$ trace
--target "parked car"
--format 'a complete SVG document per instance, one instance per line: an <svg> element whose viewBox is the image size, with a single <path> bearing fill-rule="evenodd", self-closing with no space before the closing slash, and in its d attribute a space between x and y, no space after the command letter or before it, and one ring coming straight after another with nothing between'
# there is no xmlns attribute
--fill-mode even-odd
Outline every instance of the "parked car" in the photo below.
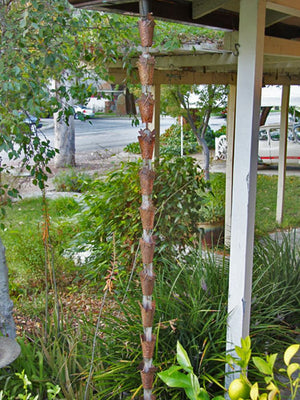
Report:
<svg viewBox="0 0 300 400"><path fill-rule="evenodd" d="M273 125L269 125L261 126L259 130L259 147L258 154L260 163L270 165L278 164L279 158L280 124L275 124ZM300 165L300 124L293 125L295 126L289 125L288 127L287 144L287 157L286 159L287 165Z"/></svg>
<svg viewBox="0 0 300 400"><path fill-rule="evenodd" d="M79 119L79 116L80 114L86 118L91 118L95 116L94 110L85 106L79 105L75 105L77 106L73 106L74 112L74 117L75 119Z"/></svg>
<svg viewBox="0 0 300 400"><path fill-rule="evenodd" d="M29 126L29 127L33 134L37 132L37 129L39 129L42 127L42 123L39 122L37 125L38 119L38 118L32 115L26 113L20 112L20 116L23 116L23 113L25 118L23 120L24 123Z"/></svg>

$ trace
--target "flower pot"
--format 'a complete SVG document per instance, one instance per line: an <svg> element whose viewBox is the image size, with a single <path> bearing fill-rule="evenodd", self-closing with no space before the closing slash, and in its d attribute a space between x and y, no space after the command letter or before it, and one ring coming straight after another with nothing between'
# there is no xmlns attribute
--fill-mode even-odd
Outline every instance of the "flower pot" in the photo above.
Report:
<svg viewBox="0 0 300 400"><path fill-rule="evenodd" d="M145 159L152 159L154 146L155 144L155 130L150 131L149 129L139 130L139 134L138 138L141 150L142 158Z"/></svg>
<svg viewBox="0 0 300 400"><path fill-rule="evenodd" d="M155 242L151 237L151 242L149 243L145 241L145 240L141 238L140 241L140 245L142 257L143 264L149 264L153 262L153 259L155 247Z"/></svg>
<svg viewBox="0 0 300 400"><path fill-rule="evenodd" d="M148 17L141 18L138 22L139 30L141 41L141 45L144 47L151 47L153 42L154 27L155 25L154 19L150 12L147 16Z"/></svg>
<svg viewBox="0 0 300 400"><path fill-rule="evenodd" d="M224 243L224 220L220 220L222 221L212 222L202 222L198 224L198 228L200 229L201 239L202 245L211 248Z"/></svg>
<svg viewBox="0 0 300 400"><path fill-rule="evenodd" d="M144 296L151 296L153 293L154 285L156 277L154 273L151 277L145 271L141 271L140 273L140 277L142 289L142 292Z"/></svg>
<svg viewBox="0 0 300 400"><path fill-rule="evenodd" d="M152 230L154 227L155 208L152 204L149 207L145 208L142 205L139 209L142 222L142 225L143 229L148 230Z"/></svg>
<svg viewBox="0 0 300 400"><path fill-rule="evenodd" d="M156 336L154 335L152 335L152 339L150 342L145 340L145 335L140 335L143 357L147 359L152 359L153 357L154 349L156 341Z"/></svg>
<svg viewBox="0 0 300 400"><path fill-rule="evenodd" d="M152 194L154 181L155 176L155 172L146 167L143 167L139 172L140 179L141 191L142 195L150 195Z"/></svg>
<svg viewBox="0 0 300 400"><path fill-rule="evenodd" d="M140 306L142 318L142 323L144 328L148 328L152 327L155 310L155 303L153 300L152 304L152 308L150 309L145 309L142 304L139 304Z"/></svg>
<svg viewBox="0 0 300 400"><path fill-rule="evenodd" d="M143 54L139 57L139 61L137 63L139 74L141 84L145 86L146 85L152 85L153 83L154 68L155 62L155 58L147 53Z"/></svg>
<svg viewBox="0 0 300 400"><path fill-rule="evenodd" d="M151 123L153 118L154 102L155 104L155 102L151 93L145 94L143 93L139 99L137 101L139 108L141 116L142 122L145 123Z"/></svg>
<svg viewBox="0 0 300 400"><path fill-rule="evenodd" d="M151 367L148 372L146 372L142 370L140 371L141 375L142 384L144 389L151 389L153 386L153 382L156 369L155 367Z"/></svg>

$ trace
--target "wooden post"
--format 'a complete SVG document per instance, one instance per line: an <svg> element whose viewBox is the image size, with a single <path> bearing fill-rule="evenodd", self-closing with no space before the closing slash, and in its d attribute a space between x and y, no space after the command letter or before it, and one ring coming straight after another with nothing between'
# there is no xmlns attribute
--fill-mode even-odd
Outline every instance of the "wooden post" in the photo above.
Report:
<svg viewBox="0 0 300 400"><path fill-rule="evenodd" d="M257 171L258 145L259 116L263 66L264 35L266 6L265 0L240 0L239 48L237 80L236 132L234 152L233 189L230 262L229 281L228 312L227 345L227 352L232 353L236 344L240 345L240 338L249 335L252 277L253 251ZM229 386L230 382L238 376L238 367L236 367L236 374L227 375L225 385Z"/></svg>
<svg viewBox="0 0 300 400"><path fill-rule="evenodd" d="M288 120L289 97L290 93L290 86L283 86L282 89L281 112L280 134L279 153L278 178L277 198L276 217L276 223L281 224L283 219L284 197L285 186L286 172L286 166L287 144Z"/></svg>

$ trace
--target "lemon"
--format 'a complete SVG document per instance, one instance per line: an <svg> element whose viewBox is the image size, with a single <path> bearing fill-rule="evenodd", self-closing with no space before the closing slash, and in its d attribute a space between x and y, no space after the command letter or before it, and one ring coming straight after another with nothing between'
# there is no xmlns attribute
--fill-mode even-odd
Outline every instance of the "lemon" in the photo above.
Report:
<svg viewBox="0 0 300 400"><path fill-rule="evenodd" d="M231 400L248 399L249 399L250 391L250 387L243 380L239 379L234 379L236 380L232 381L229 387L228 392L229 396Z"/></svg>

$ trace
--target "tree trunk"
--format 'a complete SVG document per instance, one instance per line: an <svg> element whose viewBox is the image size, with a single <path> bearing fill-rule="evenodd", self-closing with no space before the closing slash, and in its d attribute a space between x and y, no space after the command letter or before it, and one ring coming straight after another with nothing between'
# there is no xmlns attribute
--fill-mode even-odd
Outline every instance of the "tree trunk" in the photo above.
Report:
<svg viewBox="0 0 300 400"><path fill-rule="evenodd" d="M198 142L201 146L203 151L204 157L204 177L205 181L208 181L210 178L209 166L210 162L210 153L205 139L197 135Z"/></svg>
<svg viewBox="0 0 300 400"><path fill-rule="evenodd" d="M272 108L273 107L265 106L267 107L262 107L262 109L260 117L260 126L265 125L266 120Z"/></svg>
<svg viewBox="0 0 300 400"><path fill-rule="evenodd" d="M54 133L55 135L54 140L55 146L60 152L55 156L55 167L60 168L70 166L75 166L75 136L74 117L70 116L67 124L63 115L59 120L57 112L54 116Z"/></svg>
<svg viewBox="0 0 300 400"><path fill-rule="evenodd" d="M0 238L0 329L3 335L9 337L13 339L16 337L16 330L12 312L13 308L13 303L10 298L9 295L8 274L8 270L6 262L5 252L5 248Z"/></svg>

